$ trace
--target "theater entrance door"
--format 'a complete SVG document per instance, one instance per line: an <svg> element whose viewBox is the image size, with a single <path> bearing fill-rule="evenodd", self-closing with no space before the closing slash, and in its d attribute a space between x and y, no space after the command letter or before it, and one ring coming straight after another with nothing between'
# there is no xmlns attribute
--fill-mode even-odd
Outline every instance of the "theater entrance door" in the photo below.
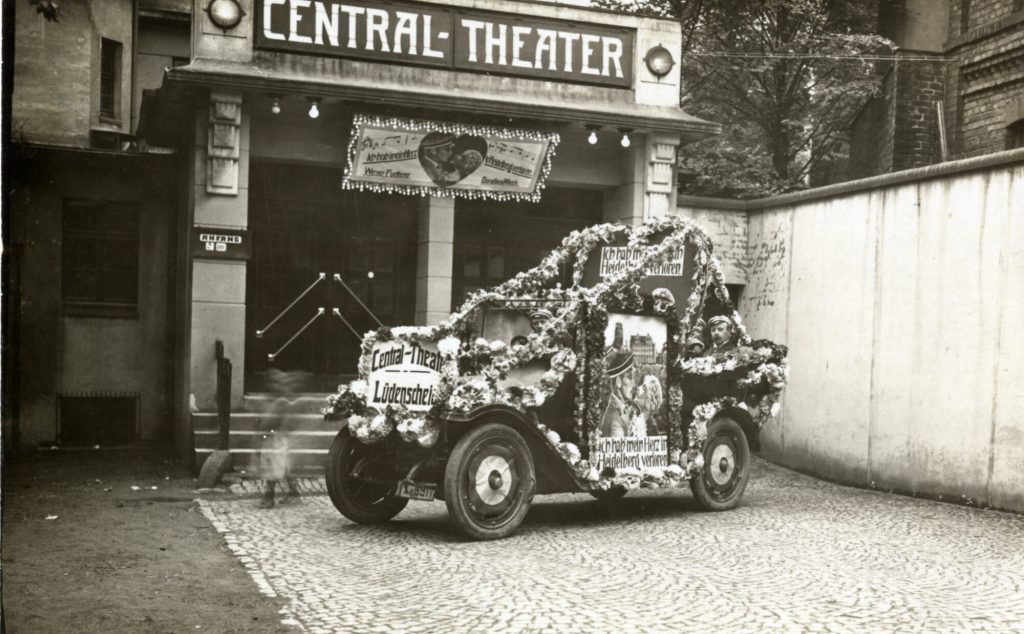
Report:
<svg viewBox="0 0 1024 634"><path fill-rule="evenodd" d="M274 368L290 373L292 388L307 392L328 392L356 376L361 336L381 324L390 326L414 323L417 219L416 199L411 197L342 191L340 170L256 160L251 164L249 226L253 248L247 272L245 392L271 392L270 376Z"/></svg>

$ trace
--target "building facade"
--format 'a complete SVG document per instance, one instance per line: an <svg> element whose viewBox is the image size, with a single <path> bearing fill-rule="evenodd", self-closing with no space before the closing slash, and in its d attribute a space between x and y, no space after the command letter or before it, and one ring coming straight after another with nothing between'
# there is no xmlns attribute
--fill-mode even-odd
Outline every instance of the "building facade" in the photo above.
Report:
<svg viewBox="0 0 1024 634"><path fill-rule="evenodd" d="M851 128L850 177L859 178L1024 147L1024 4L1021 0L892 0L880 3L879 32L897 44L895 59L885 65L882 94L868 103Z"/></svg>
<svg viewBox="0 0 1024 634"><path fill-rule="evenodd" d="M7 446L114 445L169 439L172 402L175 260L175 218L184 207L177 187L183 176L180 161L171 151L148 148L131 135L143 85L160 81L165 66L188 60L191 7L186 3L116 1L63 3L59 22L49 22L28 3L13 3L14 62L10 120L12 141L5 164L7 229L4 252L8 294L5 303L4 432Z"/></svg>
<svg viewBox="0 0 1024 634"><path fill-rule="evenodd" d="M678 53L682 37L678 22L633 17L548 2L454 0L390 3L278 0L196 0L189 6L157 1L119 4L122 33L102 31L99 16L115 3L85 3L56 24L43 23L26 7L19 7L17 45L59 55L71 42L92 54L69 76L94 78L60 102L81 104L73 131L62 130L68 119L45 93L53 82L41 54L16 69L14 123L25 131L17 147L46 156L29 159L11 205L21 252L16 284L19 290L17 418L7 422L22 446L102 441L87 430L107 399L134 398L133 441L171 437L183 455L199 458L216 446L218 352L231 361L232 449L244 454L269 417L267 403L280 370L292 377L289 389L309 395L307 413L298 418L296 451L314 461L324 454L329 433L316 413L323 394L354 374L360 334L378 325L437 323L470 291L497 283L535 264L571 230L603 221L635 222L675 210L675 161L680 146L715 133L718 126L689 116L679 108ZM417 180L402 165L427 171L431 158L451 151L476 163ZM75 278L69 270L80 233L98 236L89 253L91 270ZM70 290L119 278L118 293L80 298ZM405 157L388 172L372 163ZM546 143L546 154L531 158L531 143ZM123 79L111 106L110 76ZM63 27L65 43L40 36ZM114 211L89 212L97 199ZM480 176L506 169L506 178ZM81 232L75 217L91 218ZM120 235L122 252L108 243Z"/></svg>

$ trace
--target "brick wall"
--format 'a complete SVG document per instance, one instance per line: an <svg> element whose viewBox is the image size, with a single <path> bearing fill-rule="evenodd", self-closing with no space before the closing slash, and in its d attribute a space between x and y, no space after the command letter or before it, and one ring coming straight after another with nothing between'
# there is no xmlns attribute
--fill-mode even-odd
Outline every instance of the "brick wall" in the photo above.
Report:
<svg viewBox="0 0 1024 634"><path fill-rule="evenodd" d="M896 90L893 140L892 165L889 171L896 171L934 164L941 160L941 147L936 103L944 99L945 61L937 57L935 61L895 61Z"/></svg>
<svg viewBox="0 0 1024 634"><path fill-rule="evenodd" d="M892 66L884 78L881 94L871 99L859 113L850 130L850 145L849 176L854 179L872 176L892 171L894 119L893 115L894 91L896 72Z"/></svg>
<svg viewBox="0 0 1024 634"><path fill-rule="evenodd" d="M1008 126L1024 117L1024 0L947 0L949 13L946 41L933 62L919 59L930 54L919 51L903 51L914 60L896 60L885 78L882 95L867 104L851 127L850 177L859 178L933 164L942 160L936 101L942 100L947 141L947 160L971 157L1007 149ZM961 13L964 6L969 7L966 31L961 32ZM935 36L941 36L941 30L933 30Z"/></svg>
<svg viewBox="0 0 1024 634"><path fill-rule="evenodd" d="M949 0L949 12L950 16L948 34L948 39L953 40L964 34L963 25L963 8L967 7L966 31L970 31L988 25L995 21L1008 16L1021 8L1018 0Z"/></svg>
<svg viewBox="0 0 1024 634"><path fill-rule="evenodd" d="M937 163L941 160L940 140L936 102L943 100L946 62L943 57L936 55L934 61L920 60L924 53L913 53L913 60L896 60L883 80L882 94L869 102L858 116L851 130L850 174L851 178L860 178Z"/></svg>
<svg viewBox="0 0 1024 634"><path fill-rule="evenodd" d="M1019 0L975 0L971 1L967 32L960 33L960 1L952 0L949 33L946 52L951 61L947 68L946 79L947 86L946 105L952 158L965 158L1006 149L1007 126L1022 116L1020 104L1024 99L1024 11Z"/></svg>

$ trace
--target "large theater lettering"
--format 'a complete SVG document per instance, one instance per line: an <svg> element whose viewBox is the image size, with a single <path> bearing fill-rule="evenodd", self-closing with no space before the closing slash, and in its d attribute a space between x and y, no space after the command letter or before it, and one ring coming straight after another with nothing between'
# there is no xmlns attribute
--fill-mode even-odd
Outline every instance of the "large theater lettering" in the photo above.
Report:
<svg viewBox="0 0 1024 634"><path fill-rule="evenodd" d="M552 19L530 18L483 11L455 9L408 3L397 3L379 7L367 2L343 3L326 0L261 0L257 15L256 44L258 48L435 66L451 69L528 76L622 87L632 86L633 30L597 25L571 23Z"/></svg>

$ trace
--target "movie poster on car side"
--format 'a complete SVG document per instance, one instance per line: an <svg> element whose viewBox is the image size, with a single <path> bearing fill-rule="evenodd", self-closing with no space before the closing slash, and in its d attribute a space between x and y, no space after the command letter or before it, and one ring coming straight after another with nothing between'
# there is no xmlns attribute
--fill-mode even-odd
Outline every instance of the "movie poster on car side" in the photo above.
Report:
<svg viewBox="0 0 1024 634"><path fill-rule="evenodd" d="M598 424L594 455L599 469L607 468L664 466L668 465L666 359L667 327L664 318L616 313L610 313L605 335L605 393L608 397L601 405L601 417Z"/></svg>

